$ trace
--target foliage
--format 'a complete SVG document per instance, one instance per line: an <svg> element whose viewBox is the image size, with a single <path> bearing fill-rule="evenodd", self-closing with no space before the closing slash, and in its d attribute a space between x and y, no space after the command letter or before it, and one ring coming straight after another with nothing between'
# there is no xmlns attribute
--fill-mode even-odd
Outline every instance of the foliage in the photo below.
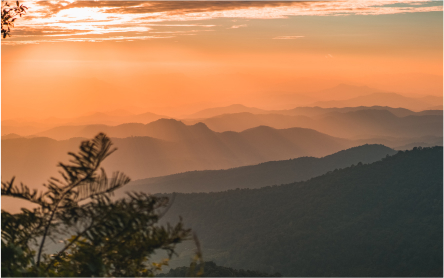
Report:
<svg viewBox="0 0 444 278"><path fill-rule="evenodd" d="M27 200L38 206L32 210L22 209L22 213L12 214L2 210L2 276L150 276L162 265L157 264L149 265L149 256L157 249L165 249L169 257L173 255L176 244L189 237L190 230L184 229L181 221L176 225L159 226L155 225L163 214L162 209L168 208L169 198L152 196L142 193L129 193L125 199L111 200L112 192L128 183L130 179L122 173L115 172L110 179L100 165L103 160L117 149L111 149L112 143L105 134L99 134L94 139L82 142L79 153L68 153L72 158L69 164L60 163L62 179L51 178L45 186L47 191L30 190L26 185L14 186L14 178L9 182L2 182L1 195ZM44 254L44 247L48 238L56 241L67 235L72 235L64 243L63 248L57 253L52 255ZM37 251L33 250L32 245L36 245Z"/></svg>
<svg viewBox="0 0 444 278"><path fill-rule="evenodd" d="M279 272L286 276L338 276L413 276L417 277L442 276L443 246L443 147L434 147L401 152L370 164L360 164L340 170L335 170L307 181L257 189L244 189L210 193L175 194L175 203L164 220L179 214L198 235L206 258L224 266L264 271L270 273Z"/></svg>
<svg viewBox="0 0 444 278"><path fill-rule="evenodd" d="M203 268L203 273L201 277L281 277L282 275L278 273L273 274L269 274L264 272L247 270L239 269L241 270L216 265L212 260L207 262L203 263L197 265L197 268ZM170 269L169 273L163 274L159 274L155 276L159 277L189 277L195 273L190 272L191 267L177 267L179 268Z"/></svg>
<svg viewBox="0 0 444 278"><path fill-rule="evenodd" d="M6 1L2 1L1 6L2 10L1 19L1 35L3 39L7 37L8 36L10 36L11 28L14 27L14 22L18 19L17 16L21 17L26 13L27 7L22 4L19 3L19 1L16 1L16 6L14 6L8 2Z"/></svg>

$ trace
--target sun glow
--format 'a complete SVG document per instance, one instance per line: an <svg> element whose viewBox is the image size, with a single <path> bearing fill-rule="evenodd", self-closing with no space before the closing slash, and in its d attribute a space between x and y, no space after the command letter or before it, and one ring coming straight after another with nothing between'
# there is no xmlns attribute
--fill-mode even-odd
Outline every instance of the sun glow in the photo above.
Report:
<svg viewBox="0 0 444 278"><path fill-rule="evenodd" d="M2 65L9 70L2 72L2 113L4 117L62 114L73 116L82 108L81 113L149 104L162 115L162 107L170 107L177 114L190 112L188 106L226 105L245 102L255 106L275 106L253 96L277 94L304 93L326 89L341 83L365 85L389 91L442 96L442 1L358 1L258 2L166 1L147 2L141 1L27 1L26 5L30 7L28 14L18 20L12 37L2 40ZM33 81L15 88L22 76ZM91 96L98 101L87 105L82 103ZM105 98L107 103L99 102Z"/></svg>

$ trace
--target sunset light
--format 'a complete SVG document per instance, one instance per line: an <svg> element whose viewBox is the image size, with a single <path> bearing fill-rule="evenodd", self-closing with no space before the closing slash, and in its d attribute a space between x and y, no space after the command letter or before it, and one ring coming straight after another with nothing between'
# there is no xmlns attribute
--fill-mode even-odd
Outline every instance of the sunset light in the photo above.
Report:
<svg viewBox="0 0 444 278"><path fill-rule="evenodd" d="M1 92L2 253L2 276L131 277L153 276L158 277L443 277L443 237L443 1L421 0L241 1L42 1L38 0L2 1Z"/></svg>

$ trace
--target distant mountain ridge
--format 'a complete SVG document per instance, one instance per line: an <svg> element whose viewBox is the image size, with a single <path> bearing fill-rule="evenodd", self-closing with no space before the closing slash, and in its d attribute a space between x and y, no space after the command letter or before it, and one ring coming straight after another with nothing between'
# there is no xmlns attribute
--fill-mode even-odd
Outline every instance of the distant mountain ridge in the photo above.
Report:
<svg viewBox="0 0 444 278"><path fill-rule="evenodd" d="M225 107L218 107L206 109L182 118L182 120L193 122L199 121L203 119L221 116L227 114L245 113L258 114L278 114L296 116L305 116L309 117L318 116L332 112L342 112L340 113L351 112L361 110L386 110L399 117L403 117L411 115L442 115L442 109L430 110L430 104L425 105L426 107L420 111L415 111L402 107L397 106L393 107L386 105L375 104L373 105L364 105L364 104L344 106L342 104L338 107L330 107L323 105L323 102L319 102L309 106L300 106L290 109L272 110L268 110L245 106L240 104L237 104ZM410 98L414 101L419 101L416 99ZM438 97L430 96L434 99ZM400 97L411 99L406 97L402 96Z"/></svg>
<svg viewBox="0 0 444 278"><path fill-rule="evenodd" d="M395 108L404 108L412 110L417 111L425 110L442 102L442 97L440 102L438 97L434 97L432 101L429 99L423 97L421 98L414 98L408 97L395 93L390 93L380 92L356 97L345 100L320 101L313 103L313 106L328 107L343 107L366 106L389 106Z"/></svg>
<svg viewBox="0 0 444 278"><path fill-rule="evenodd" d="M179 121L172 119L159 119L148 124L134 123L121 124L116 126L98 125L61 126L37 133L33 136L42 137L47 137L59 140L64 140L75 137L90 137L99 132L104 132L113 137L123 138L131 136L148 136L168 140L174 140L174 136L164 134L170 130L175 132L184 128L182 124L194 125L202 122L211 129L218 132L231 131L239 132L262 125L280 129L298 127L312 129L338 137L345 137L366 136L370 137L381 136L418 137L431 135L438 136L442 135L442 110L430 110L415 112L401 108L395 109L388 107L358 107L336 108L302 107L289 110L277 111L273 114L256 114L248 112L225 114L205 119L191 119Z"/></svg>
<svg viewBox="0 0 444 278"><path fill-rule="evenodd" d="M301 115L311 117L315 117L324 115L333 112L338 112L342 113L351 112L362 110L386 110L399 117L403 117L411 115L443 115L443 110L425 110L418 112L413 111L405 108L394 108L387 106L367 106L345 107L334 107L332 108L330 107L308 106L306 107L297 107L292 109L284 110L275 110L269 111L277 114L290 115L294 116Z"/></svg>
<svg viewBox="0 0 444 278"><path fill-rule="evenodd" d="M193 114L191 114L185 117L186 118L207 118L212 117L223 114L235 113L250 112L248 113L258 114L267 113L267 110L265 110L253 107L248 107L241 104L233 104L233 105L222 107L217 107L205 109Z"/></svg>
<svg viewBox="0 0 444 278"><path fill-rule="evenodd" d="M314 128L303 124L314 119L315 119L332 112L338 112L342 113L355 112L362 110L386 110L398 117L432 115L438 115L442 116L442 110L425 110L420 112L416 112L403 108L393 108L385 106L374 106L368 107L364 106L336 108L306 107L297 107L292 109L282 110L266 110L240 105L231 105L227 111L225 106L209 110L217 116L190 119L192 118L181 119L185 124L194 124L200 122L204 122L216 131L240 131L260 125L268 125L277 128L303 127ZM97 113L73 119L59 119L55 118L49 119L43 122L28 122L21 120L10 120L2 121L2 135L6 135L11 133L15 133L21 136L46 136L43 134L53 128L65 129L70 125L74 130L80 126L93 125L103 126L102 125L112 126L139 123L146 124L163 118L170 119L167 117L151 113L133 115L125 111L112 111L105 113ZM242 114L260 115L271 114L282 119L277 119L263 120L255 119L256 123L249 123L239 118L239 128L230 124L222 128L209 122L217 122L219 118L224 118L233 117L234 114ZM294 123L287 123L295 120L281 116L300 116L302 124ZM261 118L257 115L256 118Z"/></svg>
<svg viewBox="0 0 444 278"><path fill-rule="evenodd" d="M217 170L195 171L176 174L165 176L133 181L120 191L141 191L149 193L167 193L178 192L182 193L222 191L239 188L258 188L266 186L277 185L306 180L340 168L348 167L353 164L364 163L371 163L379 160L389 155L394 155L397 151L382 145L363 145L338 152L321 158L307 157L302 157L289 160L265 162L257 165L246 166L224 170Z"/></svg>
<svg viewBox="0 0 444 278"><path fill-rule="evenodd" d="M354 146L354 142L345 139L337 138L310 129L294 128L281 130L263 126L258 127L241 132L228 132L218 133L211 130L203 124L188 126L178 121L165 119L146 125L138 124L122 125L123 132L136 126L146 127L145 131L150 132L158 138L139 136L120 138L112 138L113 143L119 149L103 163L108 172L119 170L124 172L134 179L153 177L194 170L215 169L224 169L275 160L281 160L305 156L324 156ZM116 135L110 130L91 130L77 136L85 136L58 141L43 137L7 139L2 140L2 159L9 162L2 165L2 179L9 179L14 175L17 179L30 184L41 184L51 176L57 175L56 163L68 159L67 152L77 150L83 138L91 138L99 131L105 131L112 137Z"/></svg>
<svg viewBox="0 0 444 278"><path fill-rule="evenodd" d="M127 123L141 123L145 124L163 118L169 118L168 116L160 115L148 112L140 114L133 114L124 110L120 111L98 112L87 115L74 118L66 119L52 117L41 121L36 121L32 122L24 121L10 120L2 121L2 136L11 133L19 133L23 136L28 136L53 128L63 126L95 125L117 125Z"/></svg>
<svg viewBox="0 0 444 278"><path fill-rule="evenodd" d="M60 139L69 138L71 139L58 141L44 137L6 139L2 139L2 159L9 162L2 165L2 178L9 179L14 175L24 182L39 185L46 181L51 176L57 176L57 162L67 160L66 152L77 150L81 140L91 138L101 131L107 133L119 149L104 164L111 171L120 170L125 172L134 179L148 178L195 170L206 170L225 169L276 160L283 160L305 156L322 157L348 148L365 144L382 144L394 148L400 146L428 146L432 144L442 144L442 137L437 136L399 137L367 137L351 140L331 136L312 129L300 128L277 129L266 126L259 126L239 132L228 131L220 133L212 131L203 123L188 126L182 122L171 119L162 119L145 125L141 124L126 124L114 127L99 125L76 127L59 127L41 135L52 136Z"/></svg>
<svg viewBox="0 0 444 278"><path fill-rule="evenodd" d="M361 86L355 86L342 83L332 88L322 90L314 93L317 97L322 99L337 100L344 100L360 96L369 95L369 94L378 93L382 92L382 90L377 89L366 86L365 85Z"/></svg>
<svg viewBox="0 0 444 278"><path fill-rule="evenodd" d="M399 109L396 113L406 115L401 117L393 114L390 110L382 109L365 109L361 108L328 109L316 108L309 108L287 111L289 115L275 114L258 114L246 113L226 114L206 119L192 120L184 120L185 123L192 124L198 121L205 123L211 129L220 132L229 130L240 131L262 125L268 126L281 129L295 127L310 128L334 136L352 138L358 136L366 136L370 137L381 136L416 137L431 135L438 136L442 136L442 111L424 111L416 113L405 109ZM311 116L301 115L302 114L311 114Z"/></svg>

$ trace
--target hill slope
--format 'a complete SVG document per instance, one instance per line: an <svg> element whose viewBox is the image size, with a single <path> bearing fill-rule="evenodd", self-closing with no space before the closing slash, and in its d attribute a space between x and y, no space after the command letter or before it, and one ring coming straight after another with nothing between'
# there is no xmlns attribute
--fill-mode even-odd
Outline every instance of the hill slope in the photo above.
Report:
<svg viewBox="0 0 444 278"><path fill-rule="evenodd" d="M287 276L443 276L443 218L442 214L443 198L443 147L436 147L403 152L368 165L361 165L331 172L308 181L266 188L234 190L216 193L176 194L174 203L162 221L175 221L180 214L186 224L197 232L206 258L213 260L218 264L231 267L265 271L270 273L279 272Z"/></svg>
<svg viewBox="0 0 444 278"><path fill-rule="evenodd" d="M322 158L308 157L303 157L289 160L279 161L272 161L254 165L224 170L217 170L195 171L134 181L129 184L121 191L143 191L149 193L166 193L179 192L183 193L200 192L208 192L221 191L239 188L256 188L273 185L306 180L323 174L334 169L348 167L359 162L366 163L371 163L379 160L389 155L394 155L396 151L382 145L365 145L341 151L336 153Z"/></svg>

